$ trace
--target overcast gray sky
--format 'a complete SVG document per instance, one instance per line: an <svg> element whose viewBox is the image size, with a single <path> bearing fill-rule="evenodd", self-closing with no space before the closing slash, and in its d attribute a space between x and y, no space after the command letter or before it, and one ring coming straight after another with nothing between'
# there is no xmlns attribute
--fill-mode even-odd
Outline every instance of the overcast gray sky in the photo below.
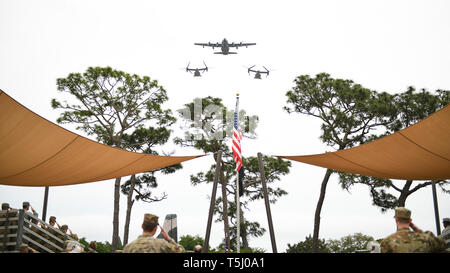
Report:
<svg viewBox="0 0 450 273"><path fill-rule="evenodd" d="M286 103L285 93L292 87L294 78L299 75L326 72L335 78L350 79L368 88L393 94L405 91L409 85L430 90L450 89L450 16L450 2L444 1L201 1L0 1L0 88L29 109L54 123L60 112L50 109L51 98L67 99L56 91L56 80L73 72L83 72L90 66L110 66L116 69L156 79L168 92L169 100L164 106L175 111L196 97L211 96L222 98L225 105L234 108L236 91L241 94L240 105L249 114L259 116L258 139L242 141L243 157L256 156L257 152L269 155L293 155L322 153L331 149L319 140L320 122L313 118L284 112L282 108ZM191 186L189 176L208 169L213 162L212 155L184 163L184 168L174 174L158 177L160 182L155 194L168 193L168 199L157 203L135 203L130 226L130 241L138 237L144 213L154 213L162 218L169 213L178 214L178 235L205 235L211 185ZM68 224L72 231L88 240L111 241L113 210L113 180L78 185L51 188L47 216L56 215L60 224ZM284 252L289 244L297 243L313 232L314 213L325 169L292 161L291 172L275 184L290 193L271 206L278 251ZM354 186L349 193L341 189L334 174L328 186L321 217L320 238L335 239L358 232L380 239L395 231L392 211L384 214L372 204L367 186ZM431 187L410 195L406 204L412 211L413 221L421 228L436 233ZM25 199L42 215L43 188L0 186L0 200L18 208ZM233 42L256 42L256 46L239 49L237 55L214 55L212 49L194 46L194 42L220 42L224 37ZM263 200L252 203L246 215L250 220L257 221L268 230ZM258 80L247 74L246 66L264 66L271 70L269 77ZM202 78L195 78L184 70L188 62L193 66L201 66L203 61L211 68ZM450 198L439 190L437 194L441 218L450 216ZM210 245L217 247L223 238L223 223L213 223ZM262 237L250 240L250 246L271 250L269 232ZM197 150L178 147L170 143L162 148L178 155L200 154ZM120 235L122 239L127 199L122 194L120 206ZM181 136L178 123L173 136ZM74 126L64 125L67 129L75 131ZM405 181L395 181L399 186Z"/></svg>

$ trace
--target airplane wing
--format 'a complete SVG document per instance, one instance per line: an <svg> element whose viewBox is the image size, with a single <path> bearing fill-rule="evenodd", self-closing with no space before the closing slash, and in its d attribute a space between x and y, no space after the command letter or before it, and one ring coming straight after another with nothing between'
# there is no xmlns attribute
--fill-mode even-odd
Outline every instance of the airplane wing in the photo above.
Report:
<svg viewBox="0 0 450 273"><path fill-rule="evenodd" d="M174 239L174 241L178 243L177 232L177 215L175 214L167 214L164 221L163 226L163 228L172 239ZM156 237L162 239L164 238L161 233Z"/></svg>
<svg viewBox="0 0 450 273"><path fill-rule="evenodd" d="M234 43L234 42L228 45L231 47L237 47L244 46L248 47L246 46L256 45L256 43L241 43L243 42L239 43Z"/></svg>
<svg viewBox="0 0 450 273"><path fill-rule="evenodd" d="M221 47L221 43L194 43L194 45L204 46L217 47Z"/></svg>
<svg viewBox="0 0 450 273"><path fill-rule="evenodd" d="M256 43L241 43L238 45L243 46L247 46L256 45Z"/></svg>

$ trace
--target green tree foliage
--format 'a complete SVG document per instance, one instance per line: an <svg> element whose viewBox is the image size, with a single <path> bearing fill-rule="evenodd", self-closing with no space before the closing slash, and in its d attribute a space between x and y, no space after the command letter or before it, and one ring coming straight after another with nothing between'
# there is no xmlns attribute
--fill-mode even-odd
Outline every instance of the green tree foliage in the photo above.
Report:
<svg viewBox="0 0 450 273"><path fill-rule="evenodd" d="M249 203L258 200L263 200L263 196L257 157L243 158L243 162L245 178L243 182L243 195L240 199L241 207L248 211L248 207ZM288 193L281 188L272 186L275 182L280 180L282 175L288 174L291 163L280 158L274 158L263 155L264 168L269 199L269 202L273 204L281 197ZM230 229L231 249L236 249L236 238L237 234L236 221L236 204L234 197L236 194L236 187L235 183L236 177L235 164L231 157L226 161L224 161L224 170L225 176L228 180L226 190L232 198L227 198L228 204L228 214L232 225ZM248 221L245 217L241 217L241 227L242 249L249 248L247 237L261 237L267 230L261 227L258 222ZM209 183L213 182L215 169L215 163L206 174L200 173L196 176L191 176L191 181L193 185L203 182ZM223 209L222 196L216 198L215 214L220 215L215 222L223 222Z"/></svg>
<svg viewBox="0 0 450 273"><path fill-rule="evenodd" d="M197 245L201 245L203 248L204 244L204 239L198 235L194 236L188 235L184 235L186 236L181 236L179 243L181 245L188 251L194 251L194 247Z"/></svg>
<svg viewBox="0 0 450 273"><path fill-rule="evenodd" d="M316 251L313 250L313 239L311 235L307 236L305 240L293 245L288 244L288 249L285 251L288 253L353 253L359 250L366 249L368 242L374 241L373 237L359 233L348 235L336 240L331 239L329 240L319 239L318 250Z"/></svg>
<svg viewBox="0 0 450 273"><path fill-rule="evenodd" d="M83 237L79 239L79 242L84 245L84 251L87 252L88 250L89 242L85 240L87 239L84 237Z"/></svg>
<svg viewBox="0 0 450 273"><path fill-rule="evenodd" d="M262 248L253 248L249 247L249 248L242 249L241 248L239 253L266 253L266 250ZM225 253L225 249L223 244L222 244L217 248L215 248L208 251L208 253ZM230 251L229 249L228 253L237 253L237 251L232 250Z"/></svg>
<svg viewBox="0 0 450 273"><path fill-rule="evenodd" d="M105 241L106 242L96 242L97 247L95 251L98 253L113 253L112 246L109 242ZM89 243L86 239L87 238L83 237L78 241L85 246L84 251L88 253L88 249ZM124 247L120 244L118 244L117 250L122 250L123 248Z"/></svg>
<svg viewBox="0 0 450 273"><path fill-rule="evenodd" d="M323 73L319 73L314 79L307 75L302 75L297 77L294 82L294 87L286 93L287 99L287 105L283 108L289 113L298 113L319 118L322 122L320 139L327 145L331 147L335 150L340 150L352 147L366 142L367 139L372 139L374 135L370 134L375 130L392 123L396 116L396 109L393 102L393 96L385 92L381 93L365 88L357 84L350 80L336 79L331 78L329 74ZM320 223L320 215L325 196L327 184L332 173L332 170L327 170L323 179L321 186L321 190L315 213L315 217L313 237L313 251L318 251L318 243Z"/></svg>
<svg viewBox="0 0 450 273"><path fill-rule="evenodd" d="M354 234L345 236L338 240L328 240L326 244L331 253L353 253L357 251L357 250L361 250L366 249L367 245L370 241L374 241L373 237L359 233Z"/></svg>
<svg viewBox="0 0 450 273"><path fill-rule="evenodd" d="M321 119L323 122L321 127L322 133L320 137L323 142L337 150L349 148L361 144L368 138L371 131L378 129L379 126L391 124L396 116L396 109L392 102L393 96L385 92L381 93L365 88L357 84L350 80L332 79L329 74L321 73L312 78L307 75L298 76L294 81L295 85L291 90L286 93L288 106L283 108L289 113L294 112L311 116Z"/></svg>
<svg viewBox="0 0 450 273"><path fill-rule="evenodd" d="M318 245L317 250L313 250L313 239L311 235L310 235L305 238L305 240L293 245L288 244L288 248L285 253L330 253L330 250L329 250L325 241L320 239L318 241Z"/></svg>
<svg viewBox="0 0 450 273"><path fill-rule="evenodd" d="M106 242L97 242L97 247L96 251L99 253L111 253L115 251L112 246L109 242L105 241ZM119 243L118 246L116 250L121 250L122 248L122 247Z"/></svg>
<svg viewBox="0 0 450 273"><path fill-rule="evenodd" d="M165 126L144 128L145 127L139 127L130 134L123 134L123 140L124 148L136 152L158 155L159 154L154 148L164 144L168 141L172 131L166 127L170 124L165 124ZM158 186L157 181L156 174L160 172L164 174L170 174L182 168L182 164L177 164L171 166L145 173L139 176L135 176L126 181L121 187L123 194L128 195L131 193L136 193L135 200L137 201L141 200L149 203L161 200L165 198L165 194L160 198L152 196L151 188L155 188ZM172 116L170 125L176 120Z"/></svg>
<svg viewBox="0 0 450 273"><path fill-rule="evenodd" d="M51 104L54 109L64 110L56 121L60 124L70 123L77 124L76 128L96 137L97 140L105 144L121 148L128 148L131 142L126 142L128 135L132 137L131 130L148 130L156 134L163 134L168 133L158 129L169 126L176 121L171 115L171 111L162 109L162 104L168 100L165 89L155 80L151 80L148 76L141 77L135 74L130 74L107 67L90 67L83 74L77 73L71 73L65 78L57 78L57 91L66 93L76 98L76 103L62 102L52 98ZM118 239L119 211L120 185L120 178L117 178L114 187L114 200L113 233L112 244L113 250L117 249Z"/></svg>
<svg viewBox="0 0 450 273"><path fill-rule="evenodd" d="M407 91L396 95L393 98L397 114L397 118L390 123L385 125L386 133L366 140L368 142L385 135L390 134L410 126L420 121L450 103L450 91L438 90L433 94L424 89L418 92L413 87L409 87ZM378 178L346 173L339 173L340 182L343 188L349 190L355 184L366 184L370 189L373 204L381 208L382 212L392 209L399 206L404 207L409 196L415 192L432 184L432 181L417 182L410 180L396 185L391 179ZM446 193L450 193L449 189L445 188L450 184L448 180L436 180L435 183ZM391 193L392 191L397 192L398 197Z"/></svg>
<svg viewBox="0 0 450 273"><path fill-rule="evenodd" d="M235 163L232 157L231 145L233 122L233 110L229 111L222 103L220 98L207 97L195 99L192 103L185 104L185 108L179 110L187 133L184 138L176 138L175 142L179 145L187 147L193 147L206 153L215 153L221 150L222 154L223 178L226 184L227 202L228 215L232 224L230 228L231 248L235 248L237 231L236 226L236 204L235 200L236 190L236 178ZM244 209L248 210L248 203L263 198L259 174L258 161L256 157L243 158L244 177L243 182L243 195L240 199L241 205L241 221L240 232L243 250L249 247L248 241L250 237L258 237L264 234L265 230L256 222L252 222L244 217ZM281 176L289 173L290 162L263 156L264 165L269 197L272 203L276 202L278 198L288 193L280 188L272 186L274 182L280 180ZM258 116L247 116L244 110L239 111L239 121L244 138L251 139L256 138L255 129L258 121ZM213 183L216 165L215 163L205 172L200 172L195 175L191 175L191 182L194 186L203 183ZM222 197L217 197L214 212L218 217L215 221L223 221L223 210ZM243 143L245 151L245 139Z"/></svg>
<svg viewBox="0 0 450 273"><path fill-rule="evenodd" d="M124 229L124 245L128 244L129 227L132 207L135 201L141 201L149 203L161 201L167 198L167 195L164 193L159 197L152 195L152 189L158 187L156 175L157 173L170 174L182 168L182 164L178 164L145 173L141 175L132 175L131 178L121 185L122 193L127 196L127 208ZM122 138L123 140L123 148L136 152L158 155L158 153L155 149L156 146L162 145L168 141L172 131L165 126L144 128L142 126L137 128L130 134L125 133ZM171 121L175 121L174 117Z"/></svg>

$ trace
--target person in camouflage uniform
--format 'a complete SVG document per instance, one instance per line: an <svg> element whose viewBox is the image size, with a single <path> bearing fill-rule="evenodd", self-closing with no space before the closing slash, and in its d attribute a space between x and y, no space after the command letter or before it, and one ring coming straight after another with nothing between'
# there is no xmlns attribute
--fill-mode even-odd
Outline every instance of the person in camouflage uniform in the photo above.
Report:
<svg viewBox="0 0 450 273"><path fill-rule="evenodd" d="M50 216L49 223L50 226L44 227L45 226L41 226L48 232L56 236L58 233L54 230L56 229L55 224L57 224L56 221L56 217L54 216ZM60 228L59 224L58 227L59 228Z"/></svg>
<svg viewBox="0 0 450 273"><path fill-rule="evenodd" d="M62 245L53 238L56 237L58 238L58 234L60 237L60 235L57 231L55 224L58 226L58 229L62 228L57 224L55 216L50 216L49 221L49 226L46 226L44 229L49 233L55 237L53 237L47 234L45 236L46 239L54 244L59 246L60 248L61 246ZM54 252L59 252L59 250L52 245L47 243L45 243L44 246L50 250ZM63 241L65 240L63 239L62 239Z"/></svg>
<svg viewBox="0 0 450 273"><path fill-rule="evenodd" d="M24 201L22 205L25 213L24 215L24 219L31 221L32 219L33 218L29 216L30 212L30 208L33 216L37 218L38 216L38 214L33 208L28 201ZM24 225L25 227L29 227L29 226L28 222L24 221Z"/></svg>
<svg viewBox="0 0 450 273"><path fill-rule="evenodd" d="M38 220L34 219L33 219L30 221L35 225L31 225L30 230L35 233L45 238L45 235L41 230L38 225ZM45 244L45 242L43 240L32 234L28 235L37 243L41 245ZM31 242L30 243L32 247L34 247L41 248Z"/></svg>
<svg viewBox="0 0 450 273"><path fill-rule="evenodd" d="M9 229L7 229L6 224L6 220L8 213L9 208L9 204L7 203L2 203L1 208L1 209L4 213L1 214L2 221L0 221L0 251L3 251L3 244L8 242L7 236L9 232ZM9 220L8 223L9 225Z"/></svg>
<svg viewBox="0 0 450 273"><path fill-rule="evenodd" d="M162 227L160 227L163 235L164 239L153 238L153 236L156 232L159 225L158 222L158 216L150 214L144 214L144 221L142 225L143 233L135 240L124 247L123 253L181 253L185 252L184 247L176 243L173 239L169 237Z"/></svg>
<svg viewBox="0 0 450 273"><path fill-rule="evenodd" d="M412 223L411 215L411 211L403 207L399 207L395 209L395 216L394 216L397 226L397 232L389 236L382 241L380 246L381 248L381 253L428 253L445 252L445 242L441 238L437 237L431 232L424 232ZM409 230L410 227L413 231Z"/></svg>
<svg viewBox="0 0 450 273"><path fill-rule="evenodd" d="M6 237L9 235L17 233L17 229L18 221L16 220L12 220L10 219L15 218L18 216L17 211L12 211L13 209L9 205L9 203L2 203L2 211L6 212L2 215L3 220L5 220L1 223L3 227L1 231L1 238L0 243L1 247L0 250L6 250L10 251L15 250L15 246L10 245L5 248L7 249L3 249L3 244L6 243L11 243L16 241L16 237Z"/></svg>
<svg viewBox="0 0 450 273"><path fill-rule="evenodd" d="M19 249L19 253L39 253L28 245L28 244L23 243L19 246L18 251Z"/></svg>
<svg viewBox="0 0 450 273"><path fill-rule="evenodd" d="M63 241L67 240L67 235L68 225L64 225L66 224L62 225L60 229L59 230L64 234L57 233L57 235L56 235L59 239Z"/></svg>
<svg viewBox="0 0 450 273"><path fill-rule="evenodd" d="M450 218L444 218L443 221L444 229L439 237L445 240L446 244L447 252L450 252Z"/></svg>

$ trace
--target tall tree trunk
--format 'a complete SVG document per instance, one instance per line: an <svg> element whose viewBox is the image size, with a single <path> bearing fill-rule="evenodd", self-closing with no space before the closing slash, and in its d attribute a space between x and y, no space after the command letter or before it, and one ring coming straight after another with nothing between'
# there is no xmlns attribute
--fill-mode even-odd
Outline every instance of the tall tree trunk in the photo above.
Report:
<svg viewBox="0 0 450 273"><path fill-rule="evenodd" d="M124 229L123 246L124 246L128 243L129 229L130 220L132 207L134 203L133 196L136 179L135 181L135 175L134 173L131 177L131 182L129 192L127 198L127 207L125 224Z"/></svg>
<svg viewBox="0 0 450 273"><path fill-rule="evenodd" d="M332 170L328 169L327 169L326 173L323 179L321 186L320 196L317 205L315 213L314 228L313 237L312 248L312 252L317 254L318 250L319 231L320 223L320 215L325 196L327 183L328 183Z"/></svg>
<svg viewBox="0 0 450 273"><path fill-rule="evenodd" d="M224 227L225 241L225 245L229 248L227 249L231 249L229 222L227 204L228 206L226 187L226 182L224 176L224 170L222 166L220 177L222 193L222 197L223 215ZM222 165L223 167L223 162Z"/></svg>
<svg viewBox="0 0 450 273"><path fill-rule="evenodd" d="M244 226L243 230L242 228L240 233L242 240L242 249L248 249L249 247L248 237L247 233L247 229L245 227L245 220L243 215L243 211L241 210L240 214L241 222L241 226Z"/></svg>
<svg viewBox="0 0 450 273"><path fill-rule="evenodd" d="M120 191L120 184L121 178L119 177L120 178L116 178L115 182L114 193L114 205L113 222L113 226L112 247L112 251L113 251L117 250L118 246L119 228L119 211Z"/></svg>
<svg viewBox="0 0 450 273"><path fill-rule="evenodd" d="M413 181L411 180L407 180L404 186L398 199L398 207L405 207L406 200L410 193L410 188L412 184Z"/></svg>

